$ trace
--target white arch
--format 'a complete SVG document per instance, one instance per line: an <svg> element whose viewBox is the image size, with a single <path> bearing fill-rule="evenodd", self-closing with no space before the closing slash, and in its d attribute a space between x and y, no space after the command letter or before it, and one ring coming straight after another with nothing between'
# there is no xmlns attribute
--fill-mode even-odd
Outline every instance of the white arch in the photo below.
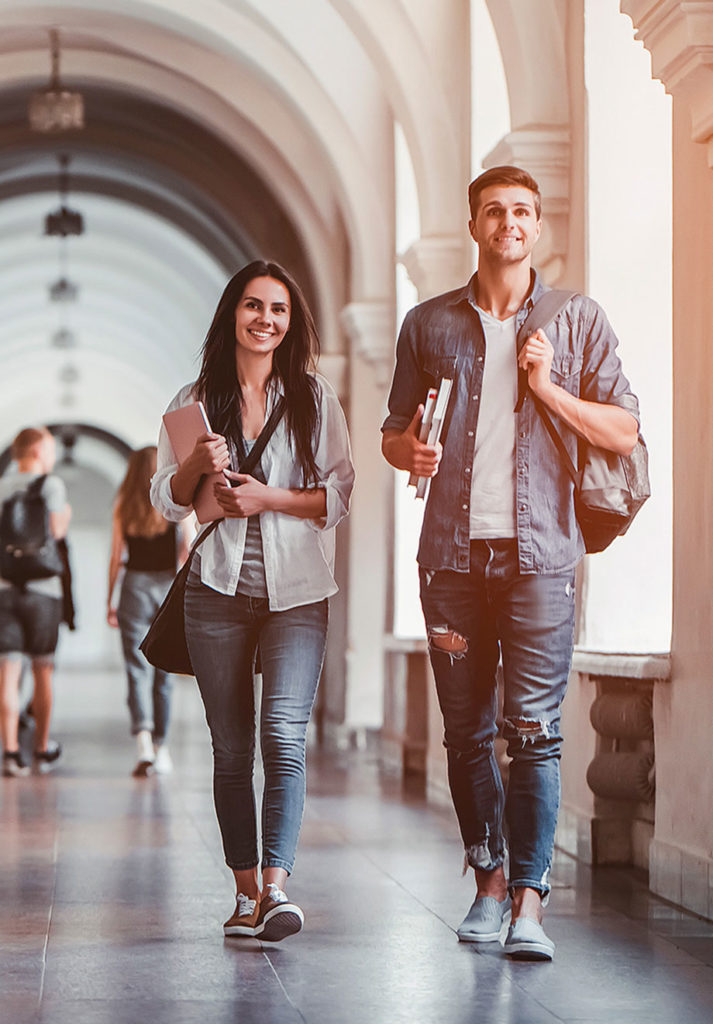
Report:
<svg viewBox="0 0 713 1024"><path fill-rule="evenodd" d="M569 120L569 96L564 22L561 12L561 5L554 0L486 0L501 49L507 81L513 130L528 126L567 124Z"/></svg>
<svg viewBox="0 0 713 1024"><path fill-rule="evenodd" d="M462 230L464 221L464 181L468 168L462 157L463 150L453 110L443 89L439 69L433 67L431 55L404 7L398 0L383 0L369 5L348 0L331 0L365 47L379 72L397 119L402 126L413 165L417 186L422 235L445 235Z"/></svg>

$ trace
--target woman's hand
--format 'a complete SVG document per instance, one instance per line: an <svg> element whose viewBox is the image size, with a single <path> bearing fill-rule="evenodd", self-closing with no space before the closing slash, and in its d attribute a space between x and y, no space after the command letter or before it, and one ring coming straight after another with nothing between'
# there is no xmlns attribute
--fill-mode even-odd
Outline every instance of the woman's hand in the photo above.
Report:
<svg viewBox="0 0 713 1024"><path fill-rule="evenodd" d="M226 517L245 518L272 507L273 488L257 480L249 475L227 471L225 474L228 478L237 482L238 486L232 487L216 484L214 490L217 499Z"/></svg>
<svg viewBox="0 0 713 1024"><path fill-rule="evenodd" d="M222 471L228 469L230 465L228 446L224 436L213 433L206 433L198 438L189 459L192 471L201 475Z"/></svg>
<svg viewBox="0 0 713 1024"><path fill-rule="evenodd" d="M114 606L109 605L107 609L107 624L113 628L118 628L119 624L117 614L117 610Z"/></svg>

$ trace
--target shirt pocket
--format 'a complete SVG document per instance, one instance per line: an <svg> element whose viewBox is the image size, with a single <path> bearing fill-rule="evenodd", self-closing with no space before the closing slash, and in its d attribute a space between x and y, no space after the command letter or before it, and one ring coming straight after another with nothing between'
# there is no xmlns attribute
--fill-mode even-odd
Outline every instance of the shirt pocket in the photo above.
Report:
<svg viewBox="0 0 713 1024"><path fill-rule="evenodd" d="M433 386L438 387L441 380L445 378L455 380L456 369L458 358L456 355L444 355L440 354L436 355L429 354L424 361L424 375L429 386Z"/></svg>
<svg viewBox="0 0 713 1024"><path fill-rule="evenodd" d="M551 368L551 376L554 382L571 394L579 394L580 380L583 363L582 355L570 352L554 355Z"/></svg>

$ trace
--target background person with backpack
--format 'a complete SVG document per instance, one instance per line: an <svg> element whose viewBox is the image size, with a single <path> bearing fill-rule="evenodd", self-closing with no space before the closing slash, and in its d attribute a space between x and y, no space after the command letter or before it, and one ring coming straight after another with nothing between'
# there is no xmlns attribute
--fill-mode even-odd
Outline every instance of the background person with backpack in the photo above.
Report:
<svg viewBox="0 0 713 1024"><path fill-rule="evenodd" d="M35 724L33 767L38 773L50 770L62 752L60 745L48 737L53 699L52 680L59 625L63 617L61 574L64 568L55 541L65 536L71 515L64 482L51 472L55 464L56 452L54 439L47 428L22 429L13 441L11 449L17 468L0 477L0 736L3 748L3 776L18 776L30 773L18 748L19 685L24 655L30 659L34 678L32 705Z"/></svg>

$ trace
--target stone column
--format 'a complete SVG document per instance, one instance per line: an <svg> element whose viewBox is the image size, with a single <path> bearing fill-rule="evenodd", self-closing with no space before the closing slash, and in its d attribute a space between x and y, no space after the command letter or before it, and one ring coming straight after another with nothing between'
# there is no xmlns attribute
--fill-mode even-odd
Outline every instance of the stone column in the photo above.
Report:
<svg viewBox="0 0 713 1024"><path fill-rule="evenodd" d="M340 313L340 321L348 337L351 354L350 423L353 458L357 477L349 523L349 604L347 614L347 645L344 726L358 742L366 728L380 728L383 717L383 696L385 605L391 567L387 542L391 532L391 472L380 451L380 424L384 418L386 393L393 366L395 327L394 305L392 299L349 303Z"/></svg>
<svg viewBox="0 0 713 1024"><path fill-rule="evenodd" d="M467 211L464 206L464 220L462 237L452 235L423 237L414 242L399 258L418 291L420 301L461 286L469 278L468 261L468 247L469 239L466 220Z"/></svg>
<svg viewBox="0 0 713 1024"><path fill-rule="evenodd" d="M673 167L674 222L673 227L673 339L674 343L673 418L674 512L672 682L654 689L654 721L657 755L657 797L654 839L650 849L650 885L655 892L702 915L713 918L713 821L708 811L713 783L713 764L706 754L713 715L713 606L710 597L713 574L713 549L709 543L713 470L713 411L709 389L713 374L713 290L710 286L713 224L713 0L621 0L621 10L631 16L638 35L652 55L653 71L673 97L674 162Z"/></svg>

